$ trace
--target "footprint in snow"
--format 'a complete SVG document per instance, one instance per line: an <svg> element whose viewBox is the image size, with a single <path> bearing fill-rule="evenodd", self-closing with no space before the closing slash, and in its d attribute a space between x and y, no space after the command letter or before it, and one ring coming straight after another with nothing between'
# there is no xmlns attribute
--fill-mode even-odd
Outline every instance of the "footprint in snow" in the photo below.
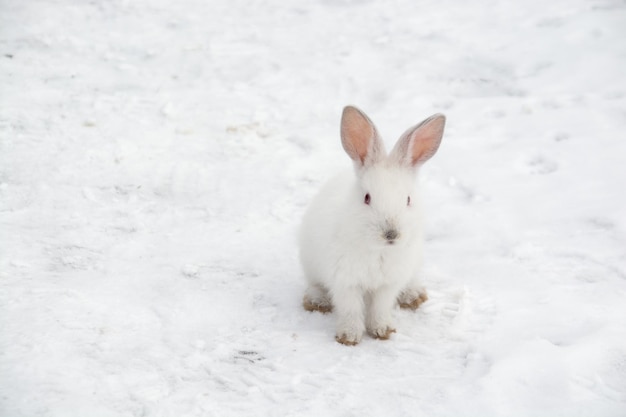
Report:
<svg viewBox="0 0 626 417"><path fill-rule="evenodd" d="M424 303L424 312L432 317L436 321L435 325L440 328L447 328L452 333L458 336L468 333L481 333L492 323L496 310L494 300L488 297L484 297L478 298L466 288L462 288L443 293L431 292L431 297L428 303Z"/></svg>
<svg viewBox="0 0 626 417"><path fill-rule="evenodd" d="M241 362L239 361L250 363L256 363L265 359L260 353L252 350L238 350L234 355L235 362Z"/></svg>
<svg viewBox="0 0 626 417"><path fill-rule="evenodd" d="M531 175L545 175L553 173L558 170L558 164L554 161L541 155L532 155L524 158L521 162L520 167L521 171Z"/></svg>

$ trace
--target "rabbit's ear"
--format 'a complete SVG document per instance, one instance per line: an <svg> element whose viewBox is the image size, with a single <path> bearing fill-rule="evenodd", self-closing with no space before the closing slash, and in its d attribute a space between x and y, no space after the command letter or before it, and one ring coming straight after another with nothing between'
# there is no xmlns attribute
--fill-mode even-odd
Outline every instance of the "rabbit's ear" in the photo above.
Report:
<svg viewBox="0 0 626 417"><path fill-rule="evenodd" d="M370 165L382 159L385 155L384 146L374 125L368 117L361 111L355 107L351 106L346 106L343 111L341 122L341 140L344 149L357 166L363 166Z"/></svg>
<svg viewBox="0 0 626 417"><path fill-rule="evenodd" d="M441 142L444 130L446 117L442 114L435 114L405 132L398 141L391 153L391 158L402 164L406 164L414 167L422 164L432 157L436 152Z"/></svg>

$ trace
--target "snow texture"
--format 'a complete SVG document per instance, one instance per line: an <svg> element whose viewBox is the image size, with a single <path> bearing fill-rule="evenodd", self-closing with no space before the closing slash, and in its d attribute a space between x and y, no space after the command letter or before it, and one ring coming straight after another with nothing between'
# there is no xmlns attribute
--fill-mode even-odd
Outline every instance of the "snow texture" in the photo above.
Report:
<svg viewBox="0 0 626 417"><path fill-rule="evenodd" d="M58 0L0 1L0 416L478 416L625 416L626 412L626 2L618 0L495 1L325 0L293 2L274 0ZM431 299L415 312L396 310L398 330L387 342L366 337L356 348L334 342L334 316L305 312L300 305L305 284L297 256L296 231L305 208L322 183L337 170L351 166L339 142L339 117L344 104L356 104L372 118L389 147L406 128L439 111L449 118L441 149L420 173L426 217L425 284Z"/></svg>

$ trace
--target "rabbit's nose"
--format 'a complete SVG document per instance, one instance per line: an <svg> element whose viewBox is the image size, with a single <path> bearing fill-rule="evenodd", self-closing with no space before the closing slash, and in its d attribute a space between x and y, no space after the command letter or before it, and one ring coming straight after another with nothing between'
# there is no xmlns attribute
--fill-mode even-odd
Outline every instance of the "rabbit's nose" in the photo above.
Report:
<svg viewBox="0 0 626 417"><path fill-rule="evenodd" d="M390 243L392 243L397 238L399 234L397 230L393 229L389 229L384 232L384 238Z"/></svg>

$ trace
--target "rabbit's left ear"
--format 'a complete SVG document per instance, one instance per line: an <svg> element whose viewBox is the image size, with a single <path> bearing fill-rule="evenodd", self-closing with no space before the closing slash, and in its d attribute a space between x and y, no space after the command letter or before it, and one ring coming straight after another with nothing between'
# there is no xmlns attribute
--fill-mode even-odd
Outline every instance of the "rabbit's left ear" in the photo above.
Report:
<svg viewBox="0 0 626 417"><path fill-rule="evenodd" d="M391 153L390 157L402 164L415 167L421 165L433 156L437 151L442 139L446 119L443 114L435 114L405 132L398 141Z"/></svg>
<svg viewBox="0 0 626 417"><path fill-rule="evenodd" d="M370 119L360 110L353 106L346 106L343 111L342 115L340 132L342 144L345 151L354 162L357 169L364 167L370 166L384 158L386 153L381 139L376 128Z"/></svg>

